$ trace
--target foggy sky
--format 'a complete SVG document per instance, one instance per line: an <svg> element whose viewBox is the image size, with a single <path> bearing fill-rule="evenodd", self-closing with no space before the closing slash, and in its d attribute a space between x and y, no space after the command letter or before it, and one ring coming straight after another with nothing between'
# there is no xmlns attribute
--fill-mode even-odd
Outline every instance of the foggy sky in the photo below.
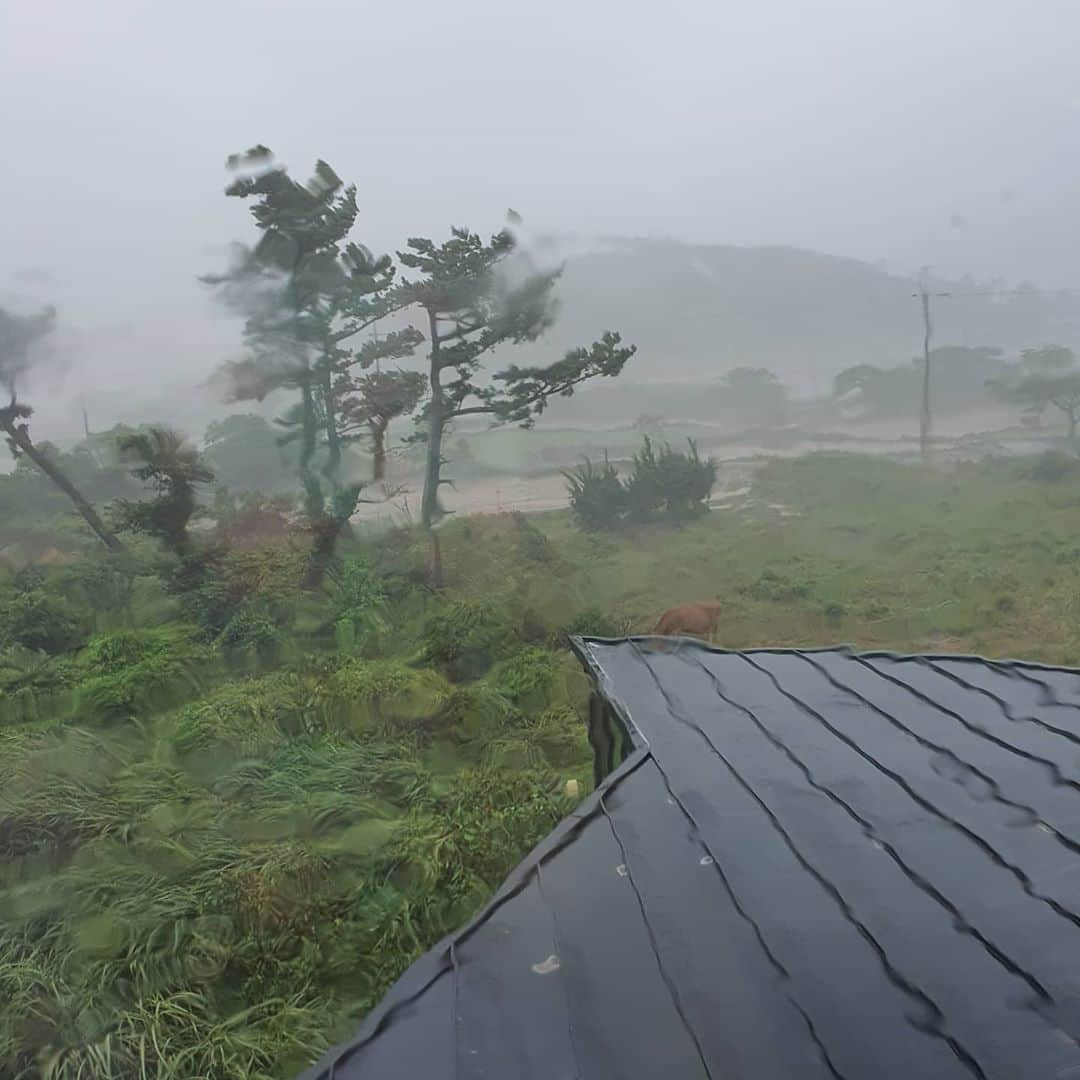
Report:
<svg viewBox="0 0 1080 1080"><path fill-rule="evenodd" d="M492 230L512 205L535 227L591 235L656 235L709 243L786 244L877 261L903 272L931 263L940 273L1030 279L1045 287L1080 287L1080 259L1073 253L1080 208L1080 88L1076 60L1080 7L1074 0L667 0L549 0L528 5L487 0L351 0L104 0L0 0L0 200L0 303L56 303L72 361L65 392L84 382L101 392L122 372L143 386L193 385L240 340L194 277L220 267L228 241L253 238L245 204L223 197L225 156L264 141L303 178L320 155L359 188L361 214L354 236L379 250L394 250L410 235L442 235L452 223Z"/></svg>

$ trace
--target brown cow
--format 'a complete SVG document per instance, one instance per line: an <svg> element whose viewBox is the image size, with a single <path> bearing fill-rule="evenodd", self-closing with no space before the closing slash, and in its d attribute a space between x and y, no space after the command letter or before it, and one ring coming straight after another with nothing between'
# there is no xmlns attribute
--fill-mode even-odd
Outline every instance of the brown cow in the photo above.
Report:
<svg viewBox="0 0 1080 1080"><path fill-rule="evenodd" d="M666 636L685 635L700 637L709 641L716 629L722 605L716 601L681 604L671 608L662 613L657 623L654 634Z"/></svg>

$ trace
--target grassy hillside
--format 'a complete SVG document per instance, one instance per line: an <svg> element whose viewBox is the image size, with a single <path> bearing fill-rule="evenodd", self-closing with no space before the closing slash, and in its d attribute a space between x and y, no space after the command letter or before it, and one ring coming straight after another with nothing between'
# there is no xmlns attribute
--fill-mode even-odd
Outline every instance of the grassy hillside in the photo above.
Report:
<svg viewBox="0 0 1080 1080"><path fill-rule="evenodd" d="M680 601L718 597L726 604L717 639L724 646L827 644L966 651L1080 663L1080 475L1067 459L982 464L939 473L856 456L821 455L767 465L748 496L681 530L658 527L608 535L580 534L568 515L467 517L442 532L447 591L437 597L423 585L427 544L407 530L350 546L334 578L317 597L299 591L296 559L287 546L234 552L216 592L179 596L165 587L160 554L144 547L125 560L104 560L92 550L0 580L0 1075L16 1077L287 1077L353 1026L409 961L475 910L519 858L570 809L566 780L587 789L592 769L581 715L588 686L562 641L568 628L605 633L648 629L660 609Z"/></svg>

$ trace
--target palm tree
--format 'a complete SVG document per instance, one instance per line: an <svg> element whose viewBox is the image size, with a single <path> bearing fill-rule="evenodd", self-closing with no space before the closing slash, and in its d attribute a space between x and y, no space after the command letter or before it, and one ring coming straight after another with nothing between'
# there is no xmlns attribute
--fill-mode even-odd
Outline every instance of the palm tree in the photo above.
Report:
<svg viewBox="0 0 1080 1080"><path fill-rule="evenodd" d="M190 538L186 527L197 510L197 486L213 482L214 473L203 461L197 449L179 433L169 427L154 426L121 436L116 444L122 457L133 462L132 475L154 486L157 498L147 502L116 500L112 505L113 515L124 527L156 536L172 551L181 556L190 553Z"/></svg>

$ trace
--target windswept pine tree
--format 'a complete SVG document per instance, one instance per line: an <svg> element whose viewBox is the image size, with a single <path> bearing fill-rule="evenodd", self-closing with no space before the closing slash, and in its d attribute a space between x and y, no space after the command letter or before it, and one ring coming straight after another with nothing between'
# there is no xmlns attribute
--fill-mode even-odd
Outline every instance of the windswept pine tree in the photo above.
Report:
<svg viewBox="0 0 1080 1080"><path fill-rule="evenodd" d="M369 346L353 353L348 343L394 308L392 260L348 239L357 217L356 188L345 183L324 160L317 163L314 174L305 184L292 179L267 147L257 146L227 163L237 176L225 191L228 196L254 200L252 215L261 237L253 247L241 247L229 273L203 279L221 288L225 302L245 316L246 357L226 367L232 400L261 399L280 389L294 392L294 402L278 422L286 429L282 439L299 443L298 469L307 520L313 537L310 581L313 586L322 580L338 539L359 502L363 484L341 476L343 435L341 409L353 407L348 375L352 366L371 366L379 353ZM401 356L419 336L406 330L382 341L387 356Z"/></svg>
<svg viewBox="0 0 1080 1080"><path fill-rule="evenodd" d="M534 342L553 322L555 312L552 291L562 269L536 270L523 257L511 265L508 261L518 248L510 227L486 240L465 228L453 228L450 239L440 245L427 238L412 238L398 258L407 269L420 272L417 278L403 281L394 292L402 309L420 308L426 323L428 348L427 369L429 392L421 438L426 442L426 466L421 509L422 523L428 528L445 514L438 497L443 484L444 440L448 425L460 417L486 415L497 421L528 424L545 409L551 396L572 394L576 385L598 376L617 376L635 351L635 346L624 347L617 333L606 333L589 347L571 350L560 360L545 367L508 367L495 373L487 384L481 381L482 362L496 347ZM509 225L520 220L511 212Z"/></svg>

